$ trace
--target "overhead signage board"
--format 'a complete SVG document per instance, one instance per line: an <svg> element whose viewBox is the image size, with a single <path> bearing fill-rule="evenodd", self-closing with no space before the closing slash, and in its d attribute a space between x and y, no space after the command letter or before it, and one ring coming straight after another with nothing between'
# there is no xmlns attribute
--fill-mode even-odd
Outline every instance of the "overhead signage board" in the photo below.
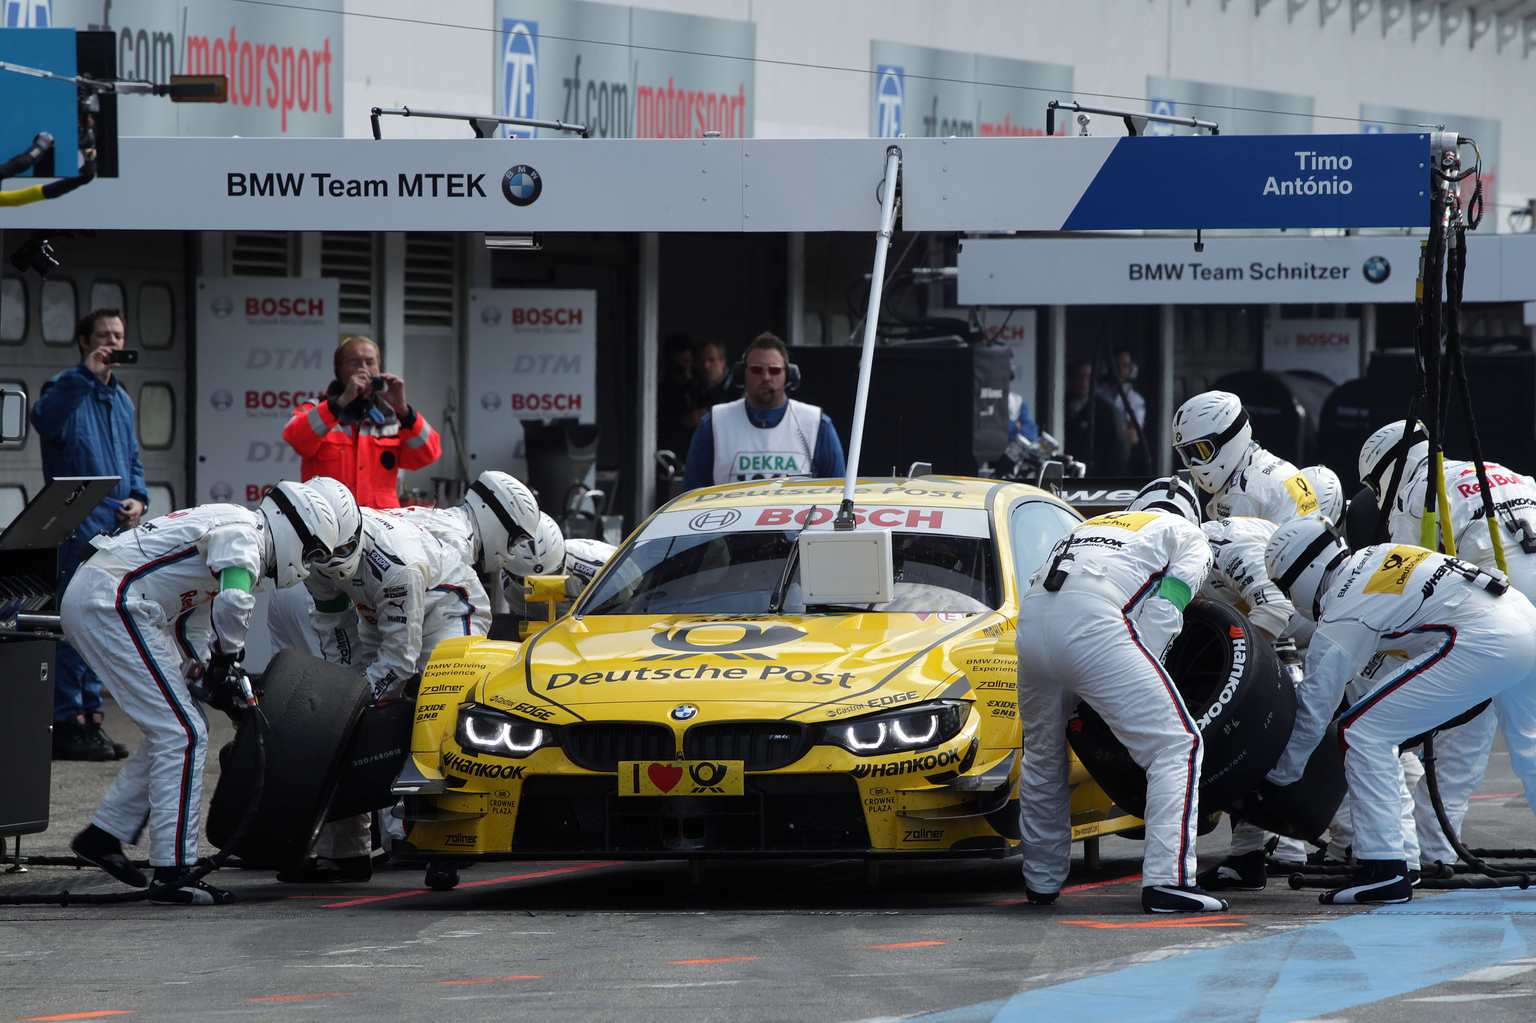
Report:
<svg viewBox="0 0 1536 1023"><path fill-rule="evenodd" d="M882 138L911 137L996 137L1044 135L1046 102L1052 98L1069 99L1073 85L1072 66L1002 58L878 40L871 40L872 95L871 135Z"/></svg>
<svg viewBox="0 0 1536 1023"><path fill-rule="evenodd" d="M619 140L123 139L119 178L94 182L58 200L8 210L7 227L215 230L520 231L873 231L879 220L876 188L891 140ZM1414 227L1427 221L1427 135L1323 135L1319 136L901 139L904 230L1017 231L1148 228Z"/></svg>
<svg viewBox="0 0 1536 1023"><path fill-rule="evenodd" d="M1221 135L1303 134L1312 132L1313 97L1149 75L1147 80L1148 109L1150 113L1211 121L1219 124ZM1150 122L1145 133L1151 136L1198 134L1204 129L1164 123Z"/></svg>
<svg viewBox="0 0 1536 1023"><path fill-rule="evenodd" d="M171 103L160 97L125 95L118 98L119 136L221 136L340 137L343 133L343 0L305 0L303 4L248 3L237 0L110 0L51 0L54 24L79 30L112 31L118 36L117 69L119 77L169 85L171 74L223 74L229 78L229 101L223 104Z"/></svg>
<svg viewBox="0 0 1536 1023"><path fill-rule="evenodd" d="M1335 237L1206 237L1203 252L1195 252L1191 238L1145 237L1073 238L982 238L965 240L958 258L958 301L967 306L1146 304L1413 303L1420 246L1419 236L1353 236ZM1536 235L1468 236L1468 266L1463 299L1469 302L1507 302L1536 300Z"/></svg>
<svg viewBox="0 0 1536 1023"><path fill-rule="evenodd" d="M196 388L197 461L194 503L221 502L254 506L278 480L300 480L300 457L282 438L283 430L301 402L322 397L332 376L333 354L339 339L339 280L332 278L199 277L196 294L197 354Z"/></svg>
<svg viewBox="0 0 1536 1023"><path fill-rule="evenodd" d="M753 136L755 93L755 26L752 22L682 14L575 0L497 0L494 60L495 109L502 116L562 121L587 126L594 138L700 138L708 131L718 131L724 139ZM573 137L564 132L506 125L504 135L512 138Z"/></svg>
<svg viewBox="0 0 1536 1023"><path fill-rule="evenodd" d="M596 334L597 292L578 289L474 289L469 295L469 332L466 371L469 403L466 439L472 473L495 468L527 479L521 422L525 420L574 419L583 423L596 423Z"/></svg>

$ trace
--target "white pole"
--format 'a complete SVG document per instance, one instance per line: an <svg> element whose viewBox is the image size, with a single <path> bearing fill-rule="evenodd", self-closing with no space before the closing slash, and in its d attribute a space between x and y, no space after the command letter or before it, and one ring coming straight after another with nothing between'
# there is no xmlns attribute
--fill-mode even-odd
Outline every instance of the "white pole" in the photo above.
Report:
<svg viewBox="0 0 1536 1023"><path fill-rule="evenodd" d="M852 530L855 524L853 517L853 497L863 439L869 385L882 296L886 261L894 226L896 185L900 168L901 152L897 146L887 148L887 159L881 193L881 215L871 279L870 296L865 318L863 343L847 470L840 509L833 526L840 530Z"/></svg>

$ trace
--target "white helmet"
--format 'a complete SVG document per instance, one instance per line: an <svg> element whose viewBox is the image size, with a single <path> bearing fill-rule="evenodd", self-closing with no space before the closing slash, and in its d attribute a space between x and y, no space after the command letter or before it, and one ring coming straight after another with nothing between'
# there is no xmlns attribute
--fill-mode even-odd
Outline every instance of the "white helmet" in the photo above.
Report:
<svg viewBox="0 0 1536 1023"><path fill-rule="evenodd" d="M1306 619L1315 622L1320 614L1319 604L1322 585L1328 572L1349 556L1350 551L1330 520L1315 516L1305 516L1282 525L1271 535L1265 550L1265 562L1268 575L1292 602L1297 611Z"/></svg>
<svg viewBox="0 0 1536 1023"><path fill-rule="evenodd" d="M1311 485L1317 500L1317 514L1334 522L1341 522L1345 507L1345 499L1342 484L1336 473L1325 464L1311 465L1300 470Z"/></svg>
<svg viewBox="0 0 1536 1023"><path fill-rule="evenodd" d="M1208 391L1189 399L1176 412L1172 422L1172 444L1195 482L1203 490L1215 494L1251 459L1252 429L1240 399L1230 392Z"/></svg>
<svg viewBox="0 0 1536 1023"><path fill-rule="evenodd" d="M336 517L329 504L314 491L299 483L284 481L274 485L258 506L270 538L272 565L269 573L279 589L292 586L307 579L310 566L329 557L338 542L340 533Z"/></svg>
<svg viewBox="0 0 1536 1023"><path fill-rule="evenodd" d="M537 575L560 574L563 570L566 553L566 542L558 525L548 514L540 513L538 524L532 535L513 545L505 571L519 585L526 576Z"/></svg>
<svg viewBox="0 0 1536 1023"><path fill-rule="evenodd" d="M1128 507L1128 511L1159 511L1180 515L1197 526L1201 521L1201 512L1199 500L1194 488L1186 479L1178 476L1170 476L1155 480L1143 487Z"/></svg>
<svg viewBox="0 0 1536 1023"><path fill-rule="evenodd" d="M337 518L340 540L335 546L330 557L319 566L328 575L349 578L354 573L361 556L362 514L351 490L338 480L328 477L315 477L306 481L304 485L315 491L330 507Z"/></svg>
<svg viewBox="0 0 1536 1023"><path fill-rule="evenodd" d="M567 596L574 600L588 586L596 574L617 550L615 546L600 540L584 538L573 538L565 542L564 570L567 576Z"/></svg>
<svg viewBox="0 0 1536 1023"><path fill-rule="evenodd" d="M1427 434L1421 422L1415 420L1410 431L1407 420L1399 420L1379 429L1369 436L1361 448L1358 465L1361 481L1373 490L1379 507L1393 499L1402 480L1412 478L1421 463L1428 458L1429 451ZM1396 469L1400 460L1403 465L1402 477L1397 476Z"/></svg>
<svg viewBox="0 0 1536 1023"><path fill-rule="evenodd" d="M477 572L486 573L498 571L512 558L512 546L538 529L540 512L532 493L523 483L503 471L486 470L471 484L463 502L476 532L480 554Z"/></svg>

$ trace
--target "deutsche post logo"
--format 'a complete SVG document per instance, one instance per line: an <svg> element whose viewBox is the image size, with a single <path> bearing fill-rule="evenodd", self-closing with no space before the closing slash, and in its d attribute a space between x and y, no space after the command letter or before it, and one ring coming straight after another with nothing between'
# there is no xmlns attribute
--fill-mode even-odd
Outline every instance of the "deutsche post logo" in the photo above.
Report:
<svg viewBox="0 0 1536 1023"><path fill-rule="evenodd" d="M1378 593L1401 594L1413 572L1432 553L1426 549L1398 545L1390 551L1379 568L1371 575L1363 589L1363 593Z"/></svg>

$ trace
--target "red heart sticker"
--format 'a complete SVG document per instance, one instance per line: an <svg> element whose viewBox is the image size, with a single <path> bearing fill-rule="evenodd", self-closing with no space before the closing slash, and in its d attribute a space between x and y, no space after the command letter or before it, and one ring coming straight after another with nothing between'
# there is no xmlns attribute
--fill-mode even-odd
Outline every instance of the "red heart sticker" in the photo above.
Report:
<svg viewBox="0 0 1536 1023"><path fill-rule="evenodd" d="M647 766L647 775L652 784L664 792L670 792L681 779L684 773L683 768L661 763L652 763Z"/></svg>

